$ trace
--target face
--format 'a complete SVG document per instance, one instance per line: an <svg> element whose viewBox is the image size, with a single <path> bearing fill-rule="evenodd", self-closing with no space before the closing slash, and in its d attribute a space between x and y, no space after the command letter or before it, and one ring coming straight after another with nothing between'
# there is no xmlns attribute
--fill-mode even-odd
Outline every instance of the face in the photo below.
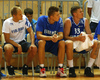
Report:
<svg viewBox="0 0 100 80"><path fill-rule="evenodd" d="M32 22L33 14L26 14L27 17L30 22Z"/></svg>
<svg viewBox="0 0 100 80"><path fill-rule="evenodd" d="M79 9L77 9L76 14L75 12L76 17L80 19L83 18L83 12L81 8Z"/></svg>
<svg viewBox="0 0 100 80"><path fill-rule="evenodd" d="M19 10L17 11L17 15L13 15L13 16L16 20L17 21L22 20L22 12L23 11Z"/></svg>
<svg viewBox="0 0 100 80"><path fill-rule="evenodd" d="M58 12L54 12L54 13L51 17L53 21L59 21L60 17L60 15L59 10Z"/></svg>

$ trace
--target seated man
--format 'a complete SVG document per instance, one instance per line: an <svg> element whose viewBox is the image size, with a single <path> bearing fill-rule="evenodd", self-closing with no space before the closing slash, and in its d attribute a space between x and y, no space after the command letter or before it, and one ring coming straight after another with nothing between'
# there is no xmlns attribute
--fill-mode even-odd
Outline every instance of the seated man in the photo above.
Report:
<svg viewBox="0 0 100 80"><path fill-rule="evenodd" d="M24 11L24 13L28 19L31 24L33 32L36 32L36 26L35 26L37 22L36 20L32 19L33 17L33 10L30 8L26 8ZM26 33L25 38L27 38L27 37L28 32L26 28Z"/></svg>
<svg viewBox="0 0 100 80"><path fill-rule="evenodd" d="M31 18L33 18L33 10L30 8L26 8L24 11L24 13L28 19L31 24L33 32L36 32L36 25L37 21ZM40 72L39 65L37 65L35 69L35 72L38 73ZM38 55L39 54L35 55L36 63L40 64L39 63L38 59L39 61L38 56ZM26 33L25 38L27 39L28 32L26 28Z"/></svg>
<svg viewBox="0 0 100 80"><path fill-rule="evenodd" d="M2 76L3 77L6 77L6 75L1 72L1 68L2 56L2 47L0 45L0 80Z"/></svg>
<svg viewBox="0 0 100 80"><path fill-rule="evenodd" d="M85 36L82 36L82 34L79 34L84 31L85 28L85 32L89 35L88 36L91 41L93 40L93 36L92 36L88 21L86 18L83 18L83 13L81 7L77 6L73 6L71 9L71 12L72 16L66 19L64 25L64 37L66 41L65 40L66 50L67 56L69 68L69 77L76 77L75 70L73 64L73 46L74 48L73 43L76 41L80 41L84 42L86 38ZM91 67L93 64L97 56L97 50L98 52L97 45L97 40L94 40L93 42L92 51L90 55L90 59L84 73L84 75L89 77L93 77L94 75L91 71Z"/></svg>
<svg viewBox="0 0 100 80"><path fill-rule="evenodd" d="M25 63L22 69L22 74L24 75L28 75L28 64L32 61L34 56L37 52L37 48L34 43L34 35L33 31L31 27L31 25L26 16L24 15L22 15L22 11L20 7L14 6L11 10L11 15L13 16L4 21L3 26L2 32L3 32L5 39L5 43L3 48L5 52L5 57L7 64L8 71L9 75L15 75L14 71L14 67L12 66L10 62L11 62L12 54L13 50L15 52L17 52L17 54L21 54L21 52L27 52L29 53L27 57L27 60L26 65ZM31 38L31 43L26 42L25 37L25 30L26 28L29 33Z"/></svg>
<svg viewBox="0 0 100 80"><path fill-rule="evenodd" d="M63 64L65 52L65 43L63 39L62 41L63 37L63 23L61 18L60 17L59 9L57 7L51 6L48 11L48 16L40 16L38 19L36 27L36 37L35 35L36 40L35 41L38 46L39 61L40 65L40 77L46 77L45 69L44 67L45 51L48 52L50 52L55 55L58 56L58 64L59 62L58 67L58 69L57 76L64 77L66 77L66 74L64 74L63 69Z"/></svg>

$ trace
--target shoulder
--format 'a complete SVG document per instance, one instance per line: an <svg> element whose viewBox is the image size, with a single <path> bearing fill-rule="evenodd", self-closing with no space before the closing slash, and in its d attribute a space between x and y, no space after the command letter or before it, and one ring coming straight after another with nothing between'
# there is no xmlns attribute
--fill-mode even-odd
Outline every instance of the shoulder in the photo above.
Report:
<svg viewBox="0 0 100 80"><path fill-rule="evenodd" d="M9 18L4 21L4 24L10 24L12 21L12 17Z"/></svg>
<svg viewBox="0 0 100 80"><path fill-rule="evenodd" d="M71 25L71 21L70 18L66 18L64 23L68 23L69 24L70 23Z"/></svg>

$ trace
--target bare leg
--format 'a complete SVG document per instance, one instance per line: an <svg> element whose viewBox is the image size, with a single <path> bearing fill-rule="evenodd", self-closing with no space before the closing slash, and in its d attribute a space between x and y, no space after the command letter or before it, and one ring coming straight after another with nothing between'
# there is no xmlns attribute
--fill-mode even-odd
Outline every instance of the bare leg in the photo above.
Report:
<svg viewBox="0 0 100 80"><path fill-rule="evenodd" d="M5 58L8 66L10 66L10 64L12 57L12 53L14 49L12 45L11 44L7 44L4 46L5 54Z"/></svg>
<svg viewBox="0 0 100 80"><path fill-rule="evenodd" d="M34 56L36 55L37 51L37 47L35 46L36 47L31 47L31 50L30 47L28 51L29 53L27 57L27 60L26 65L27 65L31 62L32 62Z"/></svg>
<svg viewBox="0 0 100 80"><path fill-rule="evenodd" d="M63 64L65 53L65 42L64 41L60 41L58 47L59 47L58 54L58 60L60 64Z"/></svg>
<svg viewBox="0 0 100 80"><path fill-rule="evenodd" d="M41 39L38 43L39 46L38 47L39 61L39 64L44 64L45 54L45 47L46 41L42 40Z"/></svg>

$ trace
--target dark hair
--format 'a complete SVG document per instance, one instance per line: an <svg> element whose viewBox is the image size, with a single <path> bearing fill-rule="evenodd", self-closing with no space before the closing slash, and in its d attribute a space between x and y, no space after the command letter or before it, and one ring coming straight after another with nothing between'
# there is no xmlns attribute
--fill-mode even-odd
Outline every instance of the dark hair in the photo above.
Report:
<svg viewBox="0 0 100 80"><path fill-rule="evenodd" d="M17 15L17 11L20 10L21 10L21 8L17 6L13 6L15 7L12 7L11 12L12 17L14 13L14 15Z"/></svg>
<svg viewBox="0 0 100 80"><path fill-rule="evenodd" d="M71 6L71 11L70 11L72 16L74 15L72 14L78 10L76 9L80 9L82 7L78 6L73 6L72 8Z"/></svg>
<svg viewBox="0 0 100 80"><path fill-rule="evenodd" d="M33 14L33 10L30 8L26 8L24 11L25 16L27 14L31 14L29 15Z"/></svg>
<svg viewBox="0 0 100 80"><path fill-rule="evenodd" d="M58 12L59 10L60 9L54 6L51 6L48 11L48 15L49 17L55 13L53 12Z"/></svg>

